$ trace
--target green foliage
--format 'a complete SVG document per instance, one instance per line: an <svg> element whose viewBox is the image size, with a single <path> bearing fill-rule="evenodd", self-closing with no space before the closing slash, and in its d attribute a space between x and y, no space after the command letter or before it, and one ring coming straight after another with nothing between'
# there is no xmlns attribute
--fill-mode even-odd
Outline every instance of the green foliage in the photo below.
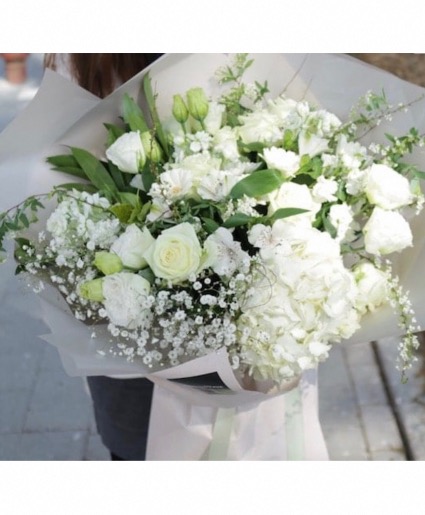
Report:
<svg viewBox="0 0 425 515"><path fill-rule="evenodd" d="M0 249L1 257L0 262L4 261L6 252L3 246L3 242L8 233L18 233L27 229L30 225L38 220L36 214L38 210L44 208L44 205L39 200L48 196L46 195L38 195L36 196L31 196L21 203L5 212L0 213Z"/></svg>
<svg viewBox="0 0 425 515"><path fill-rule="evenodd" d="M140 131L140 133L150 130L145 120L144 115L142 111L135 101L127 93L123 95L122 107L122 111L124 120L128 125L132 131Z"/></svg>
<svg viewBox="0 0 425 515"><path fill-rule="evenodd" d="M89 152L83 149L73 147L71 148L72 154L79 164L90 181L98 190L103 192L110 198L118 200L119 192L115 183L111 176L101 162Z"/></svg>
<svg viewBox="0 0 425 515"><path fill-rule="evenodd" d="M151 80L149 74L146 74L143 81L143 86L149 110L152 120L154 129L153 132L157 137L167 158L169 157L169 153L168 142L167 137L162 127L161 121L157 111L156 105L155 96L153 92Z"/></svg>
<svg viewBox="0 0 425 515"><path fill-rule="evenodd" d="M232 189L229 196L234 199L242 198L245 195L249 197L259 197L267 194L275 190L281 186L285 180L282 174L278 170L270 169L262 170L254 172L237 183Z"/></svg>

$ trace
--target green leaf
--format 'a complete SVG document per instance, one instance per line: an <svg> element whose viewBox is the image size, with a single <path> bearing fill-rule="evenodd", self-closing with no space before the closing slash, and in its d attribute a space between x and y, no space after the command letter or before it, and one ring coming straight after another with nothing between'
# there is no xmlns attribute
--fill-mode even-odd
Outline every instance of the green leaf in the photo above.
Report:
<svg viewBox="0 0 425 515"><path fill-rule="evenodd" d="M158 114L156 106L155 97L153 92L151 79L149 73L144 76L143 82L143 86L148 106L153 123L156 135L161 145L166 157L169 157L168 140L166 135L162 127L161 121Z"/></svg>
<svg viewBox="0 0 425 515"><path fill-rule="evenodd" d="M253 172L252 174L238 182L232 189L230 193L231 198L236 199L243 197L245 195L249 197L257 197L265 195L279 188L285 180L282 174L278 170L270 169Z"/></svg>
<svg viewBox="0 0 425 515"><path fill-rule="evenodd" d="M66 190L72 190L74 189L78 191L85 191L92 194L97 192L98 190L96 187L91 184L77 183L65 183L59 185L55 187L54 188L55 191L60 191L61 189ZM31 208L32 210L32 205Z"/></svg>
<svg viewBox="0 0 425 515"><path fill-rule="evenodd" d="M125 121L129 126L132 131L139 131L142 133L149 130L149 128L146 122L142 111L135 101L126 93L123 98L122 105L123 117Z"/></svg>
<svg viewBox="0 0 425 515"><path fill-rule="evenodd" d="M146 192L150 192L149 191L152 185L155 181L155 177L152 173L147 167L142 173L142 181Z"/></svg>
<svg viewBox="0 0 425 515"><path fill-rule="evenodd" d="M263 151L266 146L266 144L258 142L255 142L247 144L241 143L240 146L243 152L254 152L259 153Z"/></svg>
<svg viewBox="0 0 425 515"><path fill-rule="evenodd" d="M213 233L220 227L220 225L212 219L207 217L202 217L202 221L204 222L204 227L208 233L212 234Z"/></svg>
<svg viewBox="0 0 425 515"><path fill-rule="evenodd" d="M69 154L65 155L61 155L51 156L46 159L48 163L53 165L54 166L59 168L64 167L79 167L77 161L72 154Z"/></svg>
<svg viewBox="0 0 425 515"><path fill-rule="evenodd" d="M118 167L111 162L108 162L108 168L111 176L117 187L119 191L121 191L125 190L127 186L124 177L123 173L118 169Z"/></svg>
<svg viewBox="0 0 425 515"><path fill-rule="evenodd" d="M46 159L48 163L52 165L54 171L57 171L85 179L87 180L87 176L81 168L78 162L73 155L69 154L70 155L63 155L51 156Z"/></svg>
<svg viewBox="0 0 425 515"><path fill-rule="evenodd" d="M233 215L227 219L226 220L222 225L226 228L231 228L246 225L252 223L256 221L258 217L250 216L243 213L238 212Z"/></svg>
<svg viewBox="0 0 425 515"><path fill-rule="evenodd" d="M120 201L123 203L129 204L133 207L140 207L140 199L137 194L128 192L121 192L120 195Z"/></svg>
<svg viewBox="0 0 425 515"><path fill-rule="evenodd" d="M278 219L282 219L300 214L308 212L309 210L298 208L281 208L276 211L269 217L266 218L273 223Z"/></svg>
<svg viewBox="0 0 425 515"><path fill-rule="evenodd" d="M106 169L99 160L86 150L73 147L71 149L74 157L82 168L93 185L99 190L105 191L115 198L119 196L118 190L113 180Z"/></svg>
<svg viewBox="0 0 425 515"><path fill-rule="evenodd" d="M417 170L414 170L413 172L415 176L423 180L425 180L425 172Z"/></svg>
<svg viewBox="0 0 425 515"><path fill-rule="evenodd" d="M326 231L327 232L329 233L332 238L335 238L337 234L337 231L333 224L332 224L327 216L323 216L323 224Z"/></svg>
<svg viewBox="0 0 425 515"><path fill-rule="evenodd" d="M106 147L108 147L112 145L116 140L126 132L125 129L122 128L116 125L107 123L104 123L105 128L108 130L108 134L106 143Z"/></svg>
<svg viewBox="0 0 425 515"><path fill-rule="evenodd" d="M128 204L115 204L108 209L118 218L120 222L124 223L128 223L130 219L134 209L132 205Z"/></svg>
<svg viewBox="0 0 425 515"><path fill-rule="evenodd" d="M155 275L151 269L149 268L145 268L143 269L138 271L138 275L139 275L146 279L150 284L154 284L155 279Z"/></svg>

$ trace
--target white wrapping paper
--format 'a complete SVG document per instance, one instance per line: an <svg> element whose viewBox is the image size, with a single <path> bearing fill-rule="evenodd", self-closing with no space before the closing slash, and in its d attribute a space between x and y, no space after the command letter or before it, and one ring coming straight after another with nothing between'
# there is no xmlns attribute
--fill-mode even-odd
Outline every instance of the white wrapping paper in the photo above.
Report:
<svg viewBox="0 0 425 515"><path fill-rule="evenodd" d="M269 396L261 393L244 391L235 380L224 353L216 353L189 364L149 376L156 383L147 459L326 459L327 455L318 418L315 370L302 377L299 385L287 393ZM117 122L123 92L137 98L145 70L101 102L49 71L34 102L0 137L0 180L8 187L0 192L0 211L30 194L48 191L54 185L68 180L65 176L51 171L43 161L44 156L63 152L62 144L86 148L99 156L103 154L105 134L103 122ZM390 103L408 102L421 96L424 90L386 73L342 55L322 54L254 54L254 64L247 74L247 80L267 80L272 97L286 90L287 95L297 99L305 98L345 118L353 104L368 90L380 91L384 88ZM92 329L75 321L65 301L52 289L48 288L41 300L44 320L51 331L42 337L58 348L65 368L70 375L147 375L153 372L142 365L108 355L101 329L96 329L97 338L92 338ZM218 67L227 63L227 54L176 54L162 57L150 70L161 118L169 116L173 95L200 85L213 95L219 86L211 78ZM404 286L408 288L420 325L425 328L425 276L420 272L425 256L423 230L425 217L424 213L412 223L415 248L403 253L396 264ZM362 328L349 342L361 342L399 334L396 318L390 309L384 308L365 319ZM403 134L414 126L425 132L425 111L423 102L411 108L409 112L396 115L389 128L383 124L368 135L369 140L384 142L384 133ZM231 391L218 394L199 390L168 380L215 373ZM49 118L34 140L31 136L44 114L58 108L60 115ZM413 158L425 167L425 152L419 151Z"/></svg>

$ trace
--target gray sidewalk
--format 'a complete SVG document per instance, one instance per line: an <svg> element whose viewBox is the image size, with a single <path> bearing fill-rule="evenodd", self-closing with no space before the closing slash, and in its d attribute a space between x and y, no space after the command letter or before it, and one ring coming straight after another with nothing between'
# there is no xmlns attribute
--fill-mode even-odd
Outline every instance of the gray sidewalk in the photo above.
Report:
<svg viewBox="0 0 425 515"><path fill-rule="evenodd" d="M13 277L13 263L0 266L0 460L106 460L109 456L96 433L90 400L82 380L68 377L63 370L55 348L33 337L45 330L37 315L37 304L30 294L24 294L25 288ZM407 385L401 385L399 374L394 367L397 339L388 339L375 345L367 344L337 347L332 351L330 359L319 368L320 416L331 459L336 460L386 460L425 459L425 397L423 360L419 360ZM21 110L34 94L41 76L41 55L32 54L29 63L29 82L22 86L10 86L2 77L2 61L0 58L0 130Z"/></svg>

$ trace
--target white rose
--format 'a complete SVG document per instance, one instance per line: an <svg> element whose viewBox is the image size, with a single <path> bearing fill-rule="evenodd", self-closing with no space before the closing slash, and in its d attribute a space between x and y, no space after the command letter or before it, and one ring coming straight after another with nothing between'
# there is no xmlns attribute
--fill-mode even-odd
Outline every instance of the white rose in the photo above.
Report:
<svg viewBox="0 0 425 515"><path fill-rule="evenodd" d="M106 276L102 281L103 303L108 317L113 324L131 329L134 329L144 323L147 315L145 306L150 290L150 285L147 280L136 274L125 272L118 273Z"/></svg>
<svg viewBox="0 0 425 515"><path fill-rule="evenodd" d="M400 251L409 246L412 246L412 235L409 224L398 212L388 211L375 207L370 218L363 229L366 251L375 255L385 255L393 252Z"/></svg>
<svg viewBox="0 0 425 515"><path fill-rule="evenodd" d="M132 269L137 270L147 266L147 263L143 256L146 251L155 241L146 227L141 230L134 224L130 224L126 229L112 245L109 251L113 252L119 256L124 266Z"/></svg>
<svg viewBox="0 0 425 515"><path fill-rule="evenodd" d="M359 293L356 305L360 312L364 314L367 310L372 311L388 300L388 282L385 273L378 269L371 263L365 262L356 266L353 271L356 282L358 287Z"/></svg>
<svg viewBox="0 0 425 515"><path fill-rule="evenodd" d="M143 166L146 160L146 157L139 131L126 133L119 137L106 151L107 158L119 168L123 172L137 174Z"/></svg>
<svg viewBox="0 0 425 515"><path fill-rule="evenodd" d="M263 156L266 162L269 169L276 169L283 173L283 177L288 178L294 176L300 167L300 156L295 153L291 151L287 151L281 148L272 147L264 149Z"/></svg>
<svg viewBox="0 0 425 515"><path fill-rule="evenodd" d="M338 184L335 180L331 179L327 179L323 176L319 176L316 183L312 189L312 194L315 201L320 203L325 202L331 202L337 200L335 194L338 189Z"/></svg>
<svg viewBox="0 0 425 515"><path fill-rule="evenodd" d="M412 203L412 194L410 188L409 181L404 177L388 166L380 164L373 164L367 173L366 178L365 192L370 203L378 206L384 209L395 209Z"/></svg>
<svg viewBox="0 0 425 515"><path fill-rule="evenodd" d="M284 182L277 191L270 194L269 197L269 216L281 208L299 208L308 210L308 213L297 215L291 218L307 217L312 222L321 205L314 200L309 189L306 185L302 185L290 182Z"/></svg>
<svg viewBox="0 0 425 515"><path fill-rule="evenodd" d="M301 156L306 155L313 157L324 152L328 149L328 140L324 138L319 137L313 134L310 134L305 131L302 131L299 136L299 141L298 139L299 147L299 153Z"/></svg>
<svg viewBox="0 0 425 515"><path fill-rule="evenodd" d="M169 229L164 230L151 246L148 249L144 256L149 265L156 276L170 281L173 283L179 283L186 280L191 275L197 272L201 263L202 249L193 226L186 222Z"/></svg>
<svg viewBox="0 0 425 515"><path fill-rule="evenodd" d="M272 144L276 143L282 139L282 133L278 125L278 118L265 110L259 110L239 117L242 125L237 128L239 136L245 144L256 143L265 143Z"/></svg>

